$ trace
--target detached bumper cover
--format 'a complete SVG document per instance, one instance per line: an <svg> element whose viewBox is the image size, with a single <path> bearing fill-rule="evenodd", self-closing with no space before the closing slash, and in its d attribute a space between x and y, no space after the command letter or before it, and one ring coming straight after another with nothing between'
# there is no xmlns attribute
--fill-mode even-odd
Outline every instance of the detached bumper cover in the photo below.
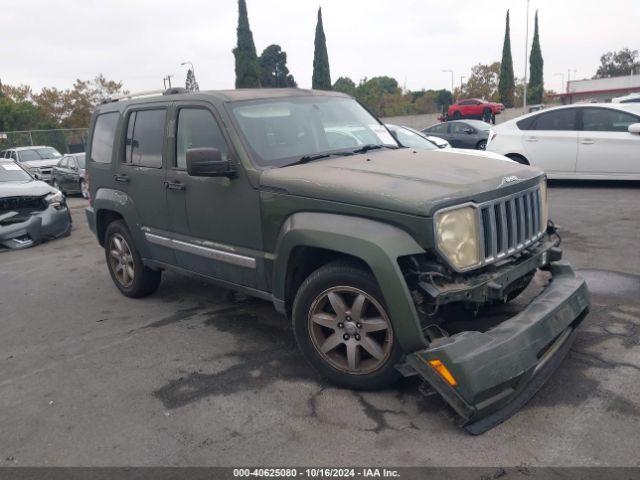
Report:
<svg viewBox="0 0 640 480"><path fill-rule="evenodd" d="M67 206L66 205L57 210L53 205L40 212L34 213L27 219L21 222L0 224L0 247L12 249L18 249L27 248L38 244L48 239L55 238L65 235L71 230L71 217Z"/></svg>
<svg viewBox="0 0 640 480"><path fill-rule="evenodd" d="M479 434L506 420L530 399L551 375L565 356L573 340L573 330L587 313L589 305L589 294L584 280L575 275L569 264L565 262L551 263L552 281L523 311L494 328L484 332L467 331L442 340L440 344L408 355L407 361L451 406L461 418L461 422L470 433ZM430 360L440 360L451 373L457 382L457 386L451 386L428 364Z"/></svg>

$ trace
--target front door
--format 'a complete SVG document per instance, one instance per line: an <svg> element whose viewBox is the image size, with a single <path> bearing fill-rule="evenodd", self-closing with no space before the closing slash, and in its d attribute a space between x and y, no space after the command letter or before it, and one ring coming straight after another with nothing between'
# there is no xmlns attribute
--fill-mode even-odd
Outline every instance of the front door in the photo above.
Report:
<svg viewBox="0 0 640 480"><path fill-rule="evenodd" d="M186 170L186 153L189 148L218 148L224 159L236 160L216 112L207 104L179 102L172 113L173 125L170 148L171 157L166 180L166 195L171 227L171 235L178 265L188 270L224 281L253 288L260 288L258 272L262 270L262 243L259 193L250 184L243 169L239 165L236 177L191 177Z"/></svg>
<svg viewBox="0 0 640 480"><path fill-rule="evenodd" d="M575 173L578 147L577 114L576 108L561 108L552 111L539 114L528 129L524 131L522 141L531 165L538 167L548 173L571 174Z"/></svg>
<svg viewBox="0 0 640 480"><path fill-rule="evenodd" d="M636 175L640 174L640 135L628 133L628 125L640 122L640 118L629 113L609 108L593 107L586 107L582 109L582 127L579 133L577 173L584 174L604 175L611 174L618 175L631 174Z"/></svg>

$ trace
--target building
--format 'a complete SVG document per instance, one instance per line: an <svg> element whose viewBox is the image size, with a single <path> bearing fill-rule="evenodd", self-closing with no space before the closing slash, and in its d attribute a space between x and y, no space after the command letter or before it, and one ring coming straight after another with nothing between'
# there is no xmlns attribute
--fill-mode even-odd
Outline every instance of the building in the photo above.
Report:
<svg viewBox="0 0 640 480"><path fill-rule="evenodd" d="M567 82L567 92L553 95L554 98L564 104L568 104L582 102L610 102L613 98L623 96L635 92L640 92L640 74L624 76L594 79L574 80Z"/></svg>

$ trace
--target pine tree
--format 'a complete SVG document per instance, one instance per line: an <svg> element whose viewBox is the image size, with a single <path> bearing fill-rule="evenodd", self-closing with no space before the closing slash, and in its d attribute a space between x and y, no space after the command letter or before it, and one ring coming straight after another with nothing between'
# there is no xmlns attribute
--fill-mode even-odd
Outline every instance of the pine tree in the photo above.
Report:
<svg viewBox="0 0 640 480"><path fill-rule="evenodd" d="M255 45L249 23L246 4L246 0L238 0L239 14L237 32L237 45L233 52L235 58L236 88L260 88L260 70Z"/></svg>
<svg viewBox="0 0 640 480"><path fill-rule="evenodd" d="M500 73L499 83L498 87L500 100L508 109L514 106L515 83L512 58L511 52L510 39L509 12L507 9L505 35L504 40Z"/></svg>
<svg viewBox="0 0 640 480"><path fill-rule="evenodd" d="M312 89L331 90L331 82L329 62L325 36L323 28L322 15L321 9L319 7L315 35L315 47L313 65Z"/></svg>
<svg viewBox="0 0 640 480"><path fill-rule="evenodd" d="M199 86L196 80L194 72L190 69L189 69L187 73L185 84L185 89L190 92L198 92L199 90Z"/></svg>
<svg viewBox="0 0 640 480"><path fill-rule="evenodd" d="M538 104L542 103L544 91L543 72L543 61L539 38L538 17L538 13L536 10L535 19L535 24L533 40L530 56L530 77L527 92L527 102L530 104Z"/></svg>
<svg viewBox="0 0 640 480"><path fill-rule="evenodd" d="M261 74L260 82L262 87L279 88L296 87L295 78L291 75L287 66L287 57L286 52L282 51L281 47L276 44L272 44L263 51L259 58L259 62Z"/></svg>

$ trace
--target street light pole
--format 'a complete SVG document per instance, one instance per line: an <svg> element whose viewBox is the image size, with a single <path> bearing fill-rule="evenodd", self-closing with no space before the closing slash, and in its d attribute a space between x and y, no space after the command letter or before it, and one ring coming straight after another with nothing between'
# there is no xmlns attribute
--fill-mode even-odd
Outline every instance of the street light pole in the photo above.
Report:
<svg viewBox="0 0 640 480"><path fill-rule="evenodd" d="M195 69L193 63L190 61L186 61L179 64L182 66L189 64L193 73L193 74L195 78Z"/></svg>
<svg viewBox="0 0 640 480"><path fill-rule="evenodd" d="M460 93L462 96L463 86L463 80L467 77L465 76L461 76L460 79Z"/></svg>
<svg viewBox="0 0 640 480"><path fill-rule="evenodd" d="M451 75L451 86L452 100L456 100L454 98L454 74L453 70L449 69L442 70L443 73L450 73Z"/></svg>
<svg viewBox="0 0 640 480"><path fill-rule="evenodd" d="M525 46L525 58L524 81L524 93L523 106L525 110L527 106L527 77L528 57L527 52L528 54L528 38L529 16L529 0L527 0L526 13L526 23Z"/></svg>

